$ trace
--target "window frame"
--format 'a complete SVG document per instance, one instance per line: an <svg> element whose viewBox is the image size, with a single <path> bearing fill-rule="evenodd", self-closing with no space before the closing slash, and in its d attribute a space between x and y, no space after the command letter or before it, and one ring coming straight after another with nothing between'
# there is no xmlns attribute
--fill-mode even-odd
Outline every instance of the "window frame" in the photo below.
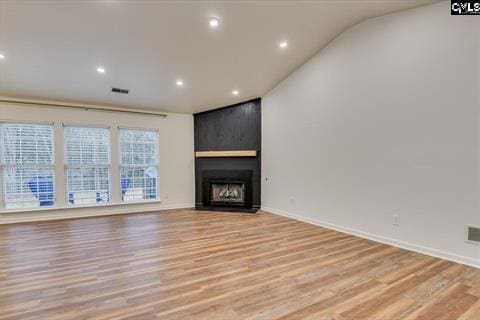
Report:
<svg viewBox="0 0 480 320"><path fill-rule="evenodd" d="M160 137L158 128L137 127L119 126L117 128L118 166L118 177L119 195L120 197L119 204L132 204L139 203L160 202L162 201L160 197ZM154 152L155 164L153 165L133 165L135 164L125 165L120 162L122 157L121 150L121 130L143 131L147 131L154 132L155 136L155 154ZM122 177L121 173L123 168L142 168L144 167L154 167L156 170L156 179L155 183L156 191L154 199L146 199L132 200L126 201L122 199L121 182Z"/></svg>
<svg viewBox="0 0 480 320"><path fill-rule="evenodd" d="M56 194L57 187L56 174L56 166L55 129L54 122L48 121L30 121L1 119L0 122L0 126L6 124L28 125L37 126L51 126L51 164L25 164L27 165L19 164L8 164L4 163L5 154L3 152L4 148L3 141L4 143L2 131L0 129L0 151L3 151L0 155L0 179L1 183L0 194L0 207L2 212L12 212L31 211L55 209L58 204ZM53 204L45 207L40 206L16 208L15 209L7 208L6 198L7 199L6 191L7 189L6 177L4 175L4 171L8 168L20 169L25 168L33 168L37 169L42 168L48 168L51 172L53 186L52 197Z"/></svg>
<svg viewBox="0 0 480 320"><path fill-rule="evenodd" d="M62 157L64 166L63 170L64 176L64 192L65 208L78 208L102 206L114 205L119 204L112 201L112 158L113 160L112 151L112 136L111 127L107 125L68 123L62 123L63 151ZM65 127L90 128L97 128L106 129L108 133L108 164L103 164L99 165L93 164L68 164L67 155L67 144L65 132ZM93 168L97 169L100 168L107 169L108 173L108 201L94 203L80 204L71 203L69 198L68 181L68 169L83 169L85 168Z"/></svg>
<svg viewBox="0 0 480 320"><path fill-rule="evenodd" d="M160 145L161 147L160 133L160 128L154 125L149 127L135 126L129 126L123 121L94 121L66 122L61 119L50 121L50 119L20 118L12 117L14 118L1 118L0 123L8 123L48 125L51 126L52 138L52 165L49 165L54 183L53 197L54 205L22 208L6 208L4 205L4 189L6 186L3 175L2 159L0 159L0 214L6 214L25 213L42 211L59 211L68 209L79 210L85 208L106 207L124 205L136 205L158 203L162 202L160 185L161 172ZM69 203L67 187L67 174L66 167L73 167L76 165L67 165L66 161L64 126L92 127L105 128L109 131L108 149L109 147L109 164L106 166L109 170L109 202L93 203L73 204ZM126 201L122 201L121 192L121 167L125 166L120 164L120 137L119 133L120 129L124 129L146 131L154 131L156 140L155 147L155 165L147 165L156 169L156 188L155 199L143 199Z"/></svg>

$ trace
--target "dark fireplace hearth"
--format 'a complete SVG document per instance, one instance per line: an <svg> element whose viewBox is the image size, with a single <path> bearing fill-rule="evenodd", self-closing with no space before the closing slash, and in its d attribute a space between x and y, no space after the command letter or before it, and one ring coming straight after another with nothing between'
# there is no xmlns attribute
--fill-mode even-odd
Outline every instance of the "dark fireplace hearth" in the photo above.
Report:
<svg viewBox="0 0 480 320"><path fill-rule="evenodd" d="M197 205L197 209L209 210L256 211L252 209L252 170L204 170L202 173L202 178L203 200L201 205Z"/></svg>

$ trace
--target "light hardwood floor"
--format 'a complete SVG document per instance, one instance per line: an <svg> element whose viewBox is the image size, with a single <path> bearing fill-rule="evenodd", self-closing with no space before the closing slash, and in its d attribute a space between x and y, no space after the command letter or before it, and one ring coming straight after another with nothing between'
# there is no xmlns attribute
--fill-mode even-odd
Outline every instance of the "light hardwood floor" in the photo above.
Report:
<svg viewBox="0 0 480 320"><path fill-rule="evenodd" d="M4 320L17 319L209 319L282 319L361 320L366 319L417 320L480 320L480 270L326 229L267 213L243 214L173 210L162 212L0 226L0 318Z"/></svg>

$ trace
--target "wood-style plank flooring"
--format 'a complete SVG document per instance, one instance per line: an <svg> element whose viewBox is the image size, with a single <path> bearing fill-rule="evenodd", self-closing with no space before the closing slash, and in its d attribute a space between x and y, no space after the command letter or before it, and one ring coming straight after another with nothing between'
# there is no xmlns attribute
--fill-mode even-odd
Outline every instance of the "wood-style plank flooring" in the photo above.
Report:
<svg viewBox="0 0 480 320"><path fill-rule="evenodd" d="M22 319L183 319L234 320L238 319L401 320L480 320L480 270L341 233L267 213L245 214L173 210L161 212L0 226L0 316L1 320Z"/></svg>

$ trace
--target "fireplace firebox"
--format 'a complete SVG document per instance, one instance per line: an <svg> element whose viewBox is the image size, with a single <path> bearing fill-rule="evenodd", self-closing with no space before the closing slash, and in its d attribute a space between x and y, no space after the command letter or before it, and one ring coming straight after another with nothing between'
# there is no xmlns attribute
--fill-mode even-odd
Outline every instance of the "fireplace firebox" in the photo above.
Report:
<svg viewBox="0 0 480 320"><path fill-rule="evenodd" d="M243 204L244 200L245 188L245 183L237 183L223 182L221 183L211 183L211 197L210 201L213 202L229 203L236 204Z"/></svg>
<svg viewBox="0 0 480 320"><path fill-rule="evenodd" d="M202 179L203 199L201 207L197 205L197 209L212 210L234 210L248 211L252 210L252 170L204 170L202 173Z"/></svg>

